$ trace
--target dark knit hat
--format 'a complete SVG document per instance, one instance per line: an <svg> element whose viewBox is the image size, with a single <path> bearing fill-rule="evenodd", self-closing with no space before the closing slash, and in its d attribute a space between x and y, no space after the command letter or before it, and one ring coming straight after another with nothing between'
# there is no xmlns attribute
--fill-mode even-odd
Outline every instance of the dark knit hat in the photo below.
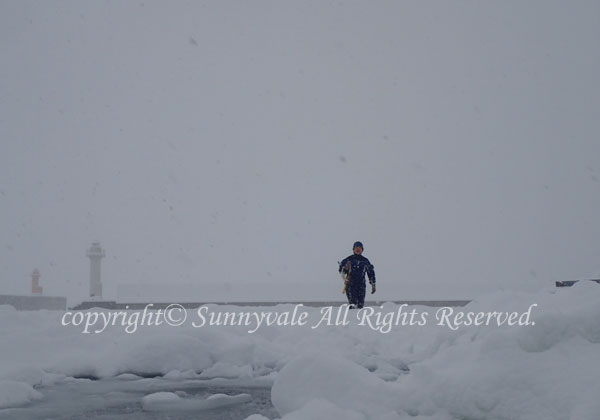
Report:
<svg viewBox="0 0 600 420"><path fill-rule="evenodd" d="M358 241L353 244L353 249L357 247L361 247L359 248L364 249L362 242Z"/></svg>

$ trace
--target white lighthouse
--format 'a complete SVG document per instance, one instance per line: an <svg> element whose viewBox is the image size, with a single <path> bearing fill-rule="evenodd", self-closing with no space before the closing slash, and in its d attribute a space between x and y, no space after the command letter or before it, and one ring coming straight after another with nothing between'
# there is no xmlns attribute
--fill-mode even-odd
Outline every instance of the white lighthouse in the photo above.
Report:
<svg viewBox="0 0 600 420"><path fill-rule="evenodd" d="M87 257L90 258L90 298L97 298L102 299L101 269L101 260L105 255L105 251L101 247L99 242L93 242L91 247L87 251Z"/></svg>

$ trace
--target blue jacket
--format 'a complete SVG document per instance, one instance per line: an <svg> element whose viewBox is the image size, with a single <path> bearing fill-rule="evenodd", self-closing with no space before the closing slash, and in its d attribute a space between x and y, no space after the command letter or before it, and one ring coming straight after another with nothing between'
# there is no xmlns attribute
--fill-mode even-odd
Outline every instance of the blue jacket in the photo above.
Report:
<svg viewBox="0 0 600 420"><path fill-rule="evenodd" d="M363 282L364 285L365 275L367 273L369 280L369 284L375 284L376 282L374 267L367 258L361 255L353 254L341 261L339 268L340 274L348 261L350 261L351 265L350 282L354 283Z"/></svg>

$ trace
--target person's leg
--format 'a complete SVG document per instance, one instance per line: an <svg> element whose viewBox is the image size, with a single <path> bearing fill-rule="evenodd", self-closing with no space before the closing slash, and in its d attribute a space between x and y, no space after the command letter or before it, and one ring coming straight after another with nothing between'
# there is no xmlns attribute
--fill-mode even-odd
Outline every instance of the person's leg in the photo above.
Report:
<svg viewBox="0 0 600 420"><path fill-rule="evenodd" d="M354 289L355 291L355 296L356 304L358 308L363 308L364 306L365 297L366 293L366 286L364 282L362 284L358 285L356 285Z"/></svg>
<svg viewBox="0 0 600 420"><path fill-rule="evenodd" d="M350 282L349 282L346 288L346 294L348 301L350 309L351 309L356 306L355 305L353 301L352 286Z"/></svg>

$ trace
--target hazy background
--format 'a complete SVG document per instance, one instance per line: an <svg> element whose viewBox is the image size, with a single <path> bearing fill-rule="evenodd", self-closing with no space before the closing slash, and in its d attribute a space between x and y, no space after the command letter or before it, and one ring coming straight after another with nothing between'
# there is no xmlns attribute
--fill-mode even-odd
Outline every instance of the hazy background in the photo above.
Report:
<svg viewBox="0 0 600 420"><path fill-rule="evenodd" d="M600 275L600 3L596 1L405 2L401 1L213 1L2 1L0 10L0 293L30 293L30 271L39 267L45 295L67 295L72 302L87 297L89 262L84 253L93 240L100 240L108 255L102 262L105 297L116 298L119 285L138 284L197 285L196 291L181 297L202 302L219 283L252 299L303 298L342 298L336 262L350 254L353 241L364 241L366 255L375 265L379 285L378 298L466 298L498 288L529 290L552 286L552 282ZM157 288L147 287L149 299Z"/></svg>

